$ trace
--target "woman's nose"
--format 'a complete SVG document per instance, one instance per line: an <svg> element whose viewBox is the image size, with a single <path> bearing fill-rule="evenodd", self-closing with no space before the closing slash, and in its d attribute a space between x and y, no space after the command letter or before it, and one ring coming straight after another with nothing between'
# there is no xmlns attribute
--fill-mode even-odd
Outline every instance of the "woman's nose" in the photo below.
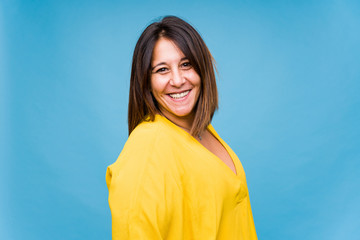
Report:
<svg viewBox="0 0 360 240"><path fill-rule="evenodd" d="M184 80L184 79L180 70L176 70L172 71L171 79L170 80L170 84L174 86L175 87L181 87L185 81Z"/></svg>

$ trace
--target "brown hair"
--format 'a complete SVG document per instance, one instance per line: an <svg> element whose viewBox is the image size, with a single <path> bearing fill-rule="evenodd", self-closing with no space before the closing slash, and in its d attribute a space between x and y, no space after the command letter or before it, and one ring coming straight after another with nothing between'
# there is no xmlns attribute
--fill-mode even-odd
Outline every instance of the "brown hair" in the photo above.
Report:
<svg viewBox="0 0 360 240"><path fill-rule="evenodd" d="M200 95L194 110L195 112L195 118L190 132L193 136L197 135L208 126L211 121L215 111L218 107L218 98L215 74L214 71L215 66L213 58L205 43L198 32L189 24L180 18L173 16L166 16L160 21L150 24L142 33L135 47L133 56L130 83L128 114L128 121L129 135L139 123L143 121L148 117L153 121L156 113L159 111L156 101L151 92L151 85L150 81L151 75L151 63L154 47L159 38L164 37L174 42L190 62L194 69L199 75L201 79Z"/></svg>

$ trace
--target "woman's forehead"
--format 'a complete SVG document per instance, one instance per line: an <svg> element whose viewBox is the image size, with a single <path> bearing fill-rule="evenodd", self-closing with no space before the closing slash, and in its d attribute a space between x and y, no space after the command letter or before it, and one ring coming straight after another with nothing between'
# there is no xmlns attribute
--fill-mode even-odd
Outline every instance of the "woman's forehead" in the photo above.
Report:
<svg viewBox="0 0 360 240"><path fill-rule="evenodd" d="M186 58L185 54L182 51L176 44L174 41L164 38L160 38L156 43L154 47L152 59L153 64L157 64L160 62L167 62L180 61Z"/></svg>

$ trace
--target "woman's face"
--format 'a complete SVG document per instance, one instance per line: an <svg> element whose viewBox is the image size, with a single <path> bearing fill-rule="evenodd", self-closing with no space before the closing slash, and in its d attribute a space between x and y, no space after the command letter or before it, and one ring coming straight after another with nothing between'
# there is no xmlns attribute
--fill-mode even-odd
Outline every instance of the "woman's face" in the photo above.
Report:
<svg viewBox="0 0 360 240"><path fill-rule="evenodd" d="M152 68L151 81L151 91L157 102L161 112L168 118L174 121L186 118L191 118L195 115L193 110L199 97L201 80L199 76L181 50L176 46L174 42L165 38L160 38L155 45L151 64Z"/></svg>

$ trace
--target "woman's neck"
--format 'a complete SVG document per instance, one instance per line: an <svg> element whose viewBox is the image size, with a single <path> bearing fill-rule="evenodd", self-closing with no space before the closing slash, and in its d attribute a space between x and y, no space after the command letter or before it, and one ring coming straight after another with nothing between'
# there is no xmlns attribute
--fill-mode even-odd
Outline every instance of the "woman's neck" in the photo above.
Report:
<svg viewBox="0 0 360 240"><path fill-rule="evenodd" d="M159 111L159 114L165 117L176 125L188 132L190 133L194 119L194 114L190 114L186 116L182 117L176 116L172 114L166 113Z"/></svg>

